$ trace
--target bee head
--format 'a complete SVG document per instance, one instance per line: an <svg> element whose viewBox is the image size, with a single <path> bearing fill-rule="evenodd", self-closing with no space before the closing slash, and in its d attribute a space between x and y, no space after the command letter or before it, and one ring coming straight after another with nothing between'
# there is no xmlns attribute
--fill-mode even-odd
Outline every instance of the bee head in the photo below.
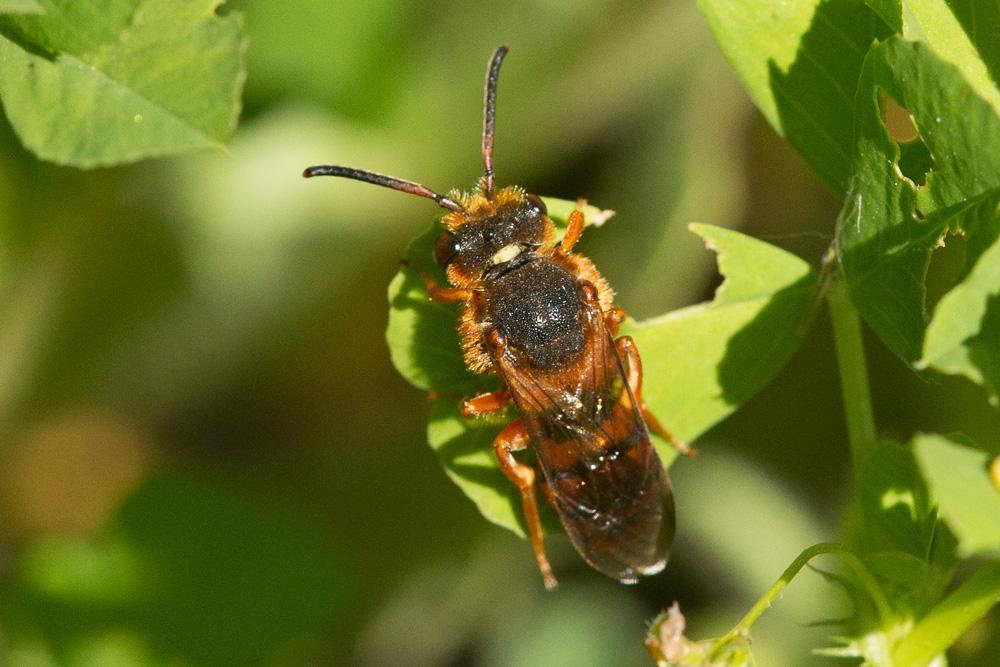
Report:
<svg viewBox="0 0 1000 667"><path fill-rule="evenodd" d="M446 230L439 235L434 245L434 260L448 272L449 281L456 285L469 285L479 280L493 268L507 263L552 242L555 235L554 225L548 217L545 204L538 196L525 194L521 188L511 187L499 191L490 199L480 192L462 199L467 212L450 212L442 221Z"/></svg>

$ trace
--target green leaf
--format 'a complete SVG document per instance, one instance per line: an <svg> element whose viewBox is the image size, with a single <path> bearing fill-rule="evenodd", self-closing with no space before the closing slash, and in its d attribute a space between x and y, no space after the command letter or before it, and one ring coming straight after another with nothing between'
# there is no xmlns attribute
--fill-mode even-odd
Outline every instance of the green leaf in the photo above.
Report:
<svg viewBox="0 0 1000 667"><path fill-rule="evenodd" d="M754 395L777 373L801 342L803 319L810 304L817 278L806 262L771 245L734 231L703 224L692 224L690 229L704 239L708 247L718 253L719 270L725 279L711 302L688 307L645 321L624 323L622 333L632 336L643 355L645 401L671 432L685 440L694 440ZM660 454L669 462L675 451L661 449Z"/></svg>
<svg viewBox="0 0 1000 667"><path fill-rule="evenodd" d="M895 551L903 552L924 559L929 555L934 535L936 517L926 488L911 451L899 444L891 442L879 442L873 444L864 460L858 464L858 493L861 517L857 535L853 541L859 554Z"/></svg>
<svg viewBox="0 0 1000 667"><path fill-rule="evenodd" d="M23 15L32 14L42 14L46 10L39 4L38 0L0 0L0 14L19 14Z"/></svg>
<svg viewBox="0 0 1000 667"><path fill-rule="evenodd" d="M753 0L699 0L699 6L706 17L717 41L754 101L774 128L789 140L823 179L837 192L844 192L851 164L849 149L853 135L854 97L863 60L870 45L883 29L876 15L860 0L799 0L783 3L771 3L765 11Z"/></svg>
<svg viewBox="0 0 1000 667"><path fill-rule="evenodd" d="M895 32L900 32L902 29L902 14L901 0L865 0L867 5Z"/></svg>
<svg viewBox="0 0 1000 667"><path fill-rule="evenodd" d="M1000 554L1000 492L992 485L988 470L990 457L987 452L977 449L965 438L958 436L944 436L933 434L921 434L914 439L913 446L918 465L941 515L959 540L959 550L963 557L981 553Z"/></svg>
<svg viewBox="0 0 1000 667"><path fill-rule="evenodd" d="M863 558L863 562L877 582L892 606L896 619L911 619L920 617L939 600L951 578L952 568L943 570L924 559L901 551L869 553ZM891 621L880 629L888 634Z"/></svg>
<svg viewBox="0 0 1000 667"><path fill-rule="evenodd" d="M79 167L108 165L203 148L220 148L237 124L244 73L242 63L244 46L238 15L216 16L219 0L184 2L177 0L106 0L84 3L73 0L44 0L45 15L0 18L0 93L8 119L24 145L43 159Z"/></svg>
<svg viewBox="0 0 1000 667"><path fill-rule="evenodd" d="M911 448L893 442L884 441L871 444L858 466L857 506L848 531L855 552L863 557L864 562L892 603L896 616L904 620L918 618L938 599L950 580L957 561L954 538L940 520ZM888 630L883 619L882 631Z"/></svg>
<svg viewBox="0 0 1000 667"><path fill-rule="evenodd" d="M838 246L842 268L852 299L865 320L891 350L907 362L919 358L926 323L924 281L931 252L950 226L961 226L963 211L995 196L1000 183L1000 121L993 107L975 93L957 68L939 58L927 45L893 37L871 50L865 66L857 97L854 169L838 225ZM908 110L934 164L921 187L899 172L900 149L887 132L883 119L883 91Z"/></svg>
<svg viewBox="0 0 1000 667"><path fill-rule="evenodd" d="M957 640L965 630L1000 601L1000 562L993 562L984 566L920 620L909 634L898 643L892 653L893 664L902 667L921 667L928 664Z"/></svg>
<svg viewBox="0 0 1000 667"><path fill-rule="evenodd" d="M902 35L908 39L923 42L932 48L937 56L958 68L977 96L991 104L995 112L1000 113L1000 91L997 87L997 75L1000 70L1000 47L997 40L1000 28L1000 3L977 0L904 0Z"/></svg>
<svg viewBox="0 0 1000 667"><path fill-rule="evenodd" d="M865 0L893 31L912 41L922 41L932 47L939 56L957 66L982 98L992 101L996 108L996 84L1000 70L1000 45L995 36L1000 33L1000 4L975 0Z"/></svg>
<svg viewBox="0 0 1000 667"><path fill-rule="evenodd" d="M696 224L691 228L719 253L720 270L726 278L713 302L690 307L644 322L626 321L621 333L633 336L642 355L644 371L644 399L670 431L682 438L691 441L744 403L772 377L800 344L801 326L817 282L808 264L768 244L728 230ZM493 375L474 375L465 370L455 326L458 309L429 302L421 279L411 270L402 270L389 285L390 312L387 339L392 359L399 372L418 388L434 391L427 437L447 473L490 521L523 535L519 493L501 473L490 445L508 417L465 420L457 409L462 398L500 386ZM407 260L443 283L443 272L430 261L433 241L438 232L436 227L412 243ZM545 199L551 216L566 215L574 204ZM677 452L657 438L656 445L665 463L671 461ZM596 210L588 211L588 223L594 223ZM549 515L548 528L559 525Z"/></svg>
<svg viewBox="0 0 1000 667"><path fill-rule="evenodd" d="M464 394L476 391L483 384L481 379L467 372L462 358L456 326L456 308L430 301L423 282L415 271L401 269L391 281L388 288L390 313L386 336L391 359L398 372L415 387L427 391L446 388ZM433 276L439 284L446 284L445 274L431 260L434 240L441 231L436 225L413 241L407 251L408 262Z"/></svg>
<svg viewBox="0 0 1000 667"><path fill-rule="evenodd" d="M917 368L932 368L943 373L962 375L985 388L996 406L1000 389L1000 279L1000 215L995 198L991 198L984 207L974 207L978 210L985 209L986 215L963 225L969 231L967 272L963 280L939 301L926 332L922 357L917 364Z"/></svg>

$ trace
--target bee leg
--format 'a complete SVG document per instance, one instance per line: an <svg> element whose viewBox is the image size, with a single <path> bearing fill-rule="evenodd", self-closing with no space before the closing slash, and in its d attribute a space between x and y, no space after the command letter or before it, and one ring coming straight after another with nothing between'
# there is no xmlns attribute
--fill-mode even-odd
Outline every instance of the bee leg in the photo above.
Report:
<svg viewBox="0 0 1000 667"><path fill-rule="evenodd" d="M402 264L410 268L418 274L425 283L429 298L433 301L445 304L466 301L473 295L471 290L447 287L441 287L437 285L435 280L428 274L418 267L410 265L406 260L402 260Z"/></svg>
<svg viewBox="0 0 1000 667"><path fill-rule="evenodd" d="M626 315L623 309L617 305L611 304L607 311L602 313L605 325L612 336L616 336L622 322L626 319ZM590 280L581 279L577 280L582 292L582 296L586 304L601 313L601 307L599 294L597 289Z"/></svg>
<svg viewBox="0 0 1000 667"><path fill-rule="evenodd" d="M447 304L468 301L472 294L471 290L455 288L444 288L435 286L428 289L428 295L431 300L437 303Z"/></svg>
<svg viewBox="0 0 1000 667"><path fill-rule="evenodd" d="M541 525L534 490L535 470L530 466L517 461L511 452L524 449L530 441L522 419L516 419L506 426L494 439L493 444L501 469L509 480L517 486L522 496L524 515L533 549L547 590L553 590L557 583L545 553L542 537Z"/></svg>
<svg viewBox="0 0 1000 667"><path fill-rule="evenodd" d="M665 439L684 456L693 456L696 452L693 448L667 431L647 407L642 398L642 370L641 359L637 348L631 336L623 336L614 341L619 355L628 360L627 380L633 396L649 429Z"/></svg>
<svg viewBox="0 0 1000 667"><path fill-rule="evenodd" d="M612 336L616 336L621 323L625 320L626 316L624 310L620 307L613 304L605 314L605 324Z"/></svg>
<svg viewBox="0 0 1000 667"><path fill-rule="evenodd" d="M505 389L492 392L481 394L463 401L461 407L461 411L464 417L469 418L473 418L482 415L498 412L506 408L511 403L511 394Z"/></svg>
<svg viewBox="0 0 1000 667"><path fill-rule="evenodd" d="M559 246L559 252L564 256L569 254L582 235L585 221L583 212L583 208L586 204L586 200L580 199L577 203L575 210L571 213L568 219L567 229L563 236Z"/></svg>

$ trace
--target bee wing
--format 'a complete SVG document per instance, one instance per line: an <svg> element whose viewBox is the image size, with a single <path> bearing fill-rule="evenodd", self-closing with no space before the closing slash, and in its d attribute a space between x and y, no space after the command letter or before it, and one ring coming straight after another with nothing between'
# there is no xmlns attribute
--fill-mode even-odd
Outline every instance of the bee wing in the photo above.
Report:
<svg viewBox="0 0 1000 667"><path fill-rule="evenodd" d="M544 476L546 491L578 553L596 569L625 583L634 583L639 575L656 573L665 566L674 531L674 507L670 481L655 450L628 383L625 368L598 307L586 307L585 312L586 349L574 366L556 373L539 371L512 359L500 359L498 365L522 414Z"/></svg>

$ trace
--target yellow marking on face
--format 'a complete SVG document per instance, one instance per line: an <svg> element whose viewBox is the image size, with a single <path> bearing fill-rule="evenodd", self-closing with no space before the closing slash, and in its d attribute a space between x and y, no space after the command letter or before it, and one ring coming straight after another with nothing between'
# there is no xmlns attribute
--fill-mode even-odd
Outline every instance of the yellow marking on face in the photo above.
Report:
<svg viewBox="0 0 1000 667"><path fill-rule="evenodd" d="M510 261L518 256L522 251L522 247L518 244L510 244L500 249L492 256L491 261L493 265L504 263Z"/></svg>

